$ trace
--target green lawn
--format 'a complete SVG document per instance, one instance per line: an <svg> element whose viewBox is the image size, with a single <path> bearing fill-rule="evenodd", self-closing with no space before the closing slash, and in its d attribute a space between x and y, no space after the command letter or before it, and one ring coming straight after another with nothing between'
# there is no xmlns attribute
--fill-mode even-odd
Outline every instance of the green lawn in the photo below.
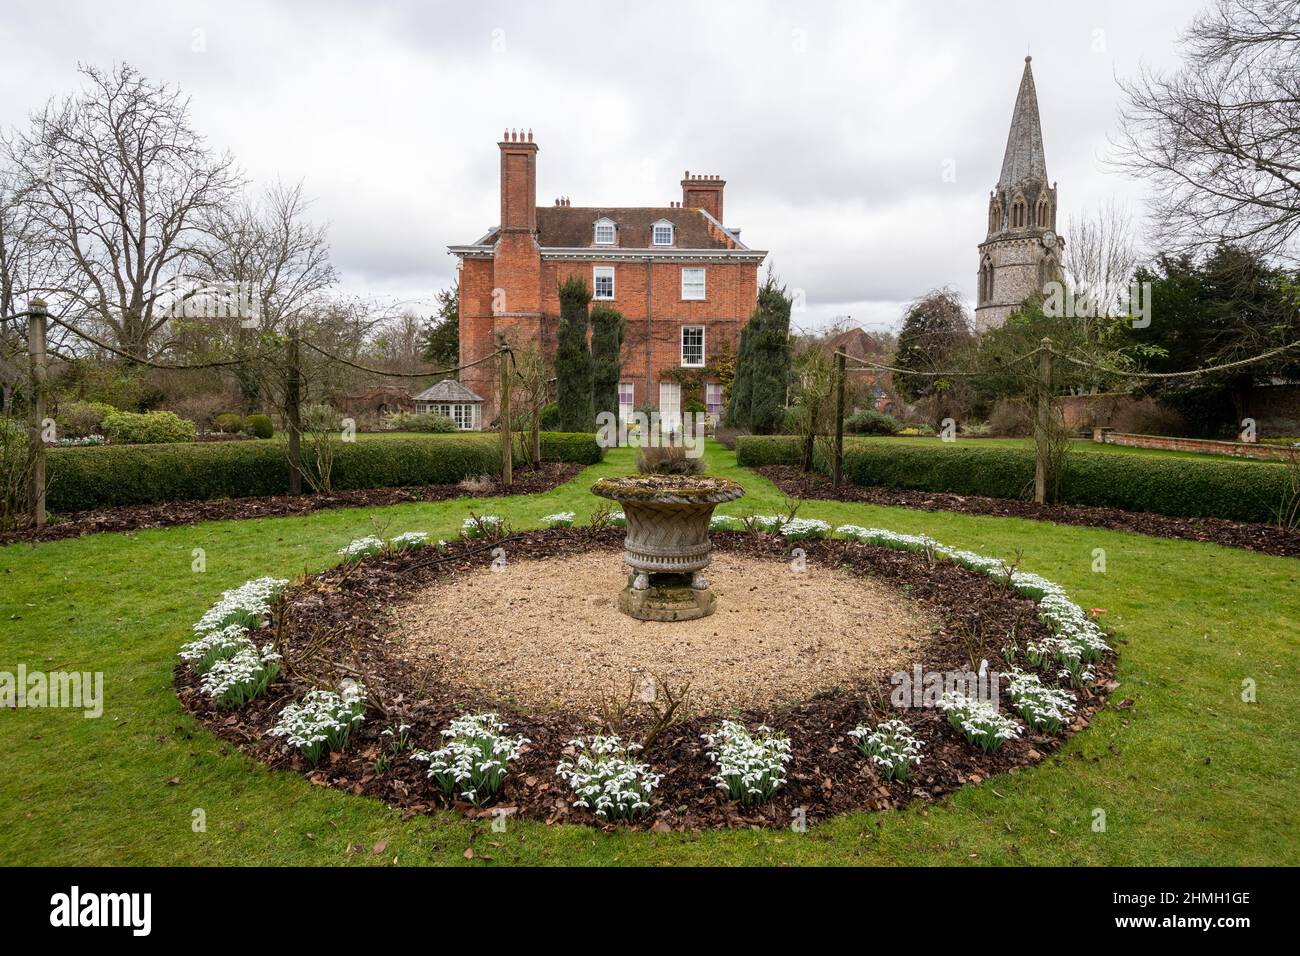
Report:
<svg viewBox="0 0 1300 956"><path fill-rule="evenodd" d="M808 501L799 515L931 534L941 541L1007 557L1023 551L1022 566L1065 584L1081 606L1103 608L1120 641L1119 687L1110 707L1052 758L1020 774L994 778L925 808L837 818L807 832L711 832L689 835L613 832L512 821L505 834L450 813L404 820L378 802L319 787L290 772L273 772L233 750L181 711L170 682L175 652L194 622L223 589L264 574L290 576L331 564L335 549L381 524L387 534L416 529L452 536L470 506L525 526L556 510L590 511L597 501L586 491L594 477L630 470L631 454L624 449L547 495L320 512L307 517L231 522L0 548L0 669L104 671L106 712L96 721L67 710L16 710L0 716L5 772L0 778L0 864L373 864L377 863L487 865L516 863L1239 864L1300 864L1300 760L1295 715L1300 707L1300 562L1190 542L1025 521ZM781 500L773 486L735 465L733 454L711 444L711 471L743 481L749 495L724 511L768 510ZM1241 702L1242 681L1256 681L1258 703ZM1106 550L1108 572L1091 572L1095 548ZM195 547L206 550L206 573L190 570ZM387 841L383 856L347 848ZM205 811L206 833L191 829L194 810ZM1095 808L1106 812L1106 832L1092 830ZM472 838L478 859L463 859Z"/></svg>

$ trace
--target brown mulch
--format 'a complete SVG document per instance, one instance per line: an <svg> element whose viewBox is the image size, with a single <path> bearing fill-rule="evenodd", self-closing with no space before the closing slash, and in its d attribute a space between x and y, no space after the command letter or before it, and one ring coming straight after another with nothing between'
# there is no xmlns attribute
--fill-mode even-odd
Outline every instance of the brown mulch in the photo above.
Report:
<svg viewBox="0 0 1300 956"><path fill-rule="evenodd" d="M124 506L70 514L40 529L26 529L0 534L0 545L18 542L39 542L57 540L104 532L128 532L221 520L237 520L304 515L325 509L379 507L412 502L432 502L467 496L486 497L545 493L572 479L584 466L571 463L546 463L537 471L517 471L510 490L503 489L498 480L492 479L471 492L455 484L336 491L326 494L289 495L194 501L179 501L148 505Z"/></svg>
<svg viewBox="0 0 1300 956"><path fill-rule="evenodd" d="M890 489L879 486L858 486L845 482L837 493L829 477L817 473L805 474L793 465L768 465L752 469L772 481L783 493L792 497L850 502L932 511L1019 518L1123 531L1153 536L1219 544L1275 556L1300 557L1300 530L1290 531L1274 526L1212 518L1183 518L1111 508L1056 504L1039 504L1027 501L920 491Z"/></svg>
<svg viewBox="0 0 1300 956"><path fill-rule="evenodd" d="M218 735L272 766L302 773L313 782L380 799L412 815L454 805L427 779L425 766L400 753L382 773L375 766L386 745L381 731L400 722L409 724L417 749L440 747L439 731L458 715L477 709L494 709L532 743L511 766L502 791L483 809L455 803L465 813L486 817L500 811L546 822L601 823L587 811L571 807L573 795L554 770L573 738L600 730L593 720L555 709L536 711L504 706L403 663L384 612L434 582L481 571L500 542L455 542L443 556L428 551L373 558L325 572L290 589L271 626L255 638L276 639L285 659L285 673L266 694L235 714L220 710L198 690L198 678L185 666L175 669L181 704ZM937 709L913 709L900 715L925 742L923 762L908 782L885 782L846 734L861 722L874 723L895 715L889 703L889 675L855 688L830 687L798 704L730 713L752 726L763 721L791 736L793 756L786 783L768 804L746 809L728 801L710 779L714 771L699 736L716 728L720 716L696 713L670 725L642 756L664 777L649 812L632 826L658 831L734 827L788 827L801 811L810 825L846 810L883 810L915 801L930 801L966 784L979 785L995 774L1016 772L1055 751L1066 737L1087 725L1113 687L1114 655L1097 668L1097 683L1078 693L1079 714L1063 735L1043 736L1029 730L991 755L969 745ZM928 671L967 671L986 658L993 672L1009 670L1001 645L1012 632L1020 644L1046 633L1033 604L992 579L947 562L928 562L922 555L840 541L801 542L811 566L836 567L901 589L939 621L921 662ZM351 675L365 680L372 709L342 754L331 754L318 768L309 767L282 741L267 734L284 705L312 686L327 686ZM511 562L569 556L620 546L622 531L582 529L522 533L504 540ZM778 562L787 561L787 543L770 535L713 534L719 552ZM645 724L637 718L618 728L626 740L637 739ZM1001 706L1010 709L1004 684Z"/></svg>

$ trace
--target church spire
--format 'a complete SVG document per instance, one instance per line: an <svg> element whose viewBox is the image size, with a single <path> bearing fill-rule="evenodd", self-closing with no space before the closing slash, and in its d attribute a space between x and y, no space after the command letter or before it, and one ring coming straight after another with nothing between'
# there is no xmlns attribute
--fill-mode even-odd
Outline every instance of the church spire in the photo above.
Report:
<svg viewBox="0 0 1300 956"><path fill-rule="evenodd" d="M1024 69L1014 109L998 186L1007 190L1028 181L1041 182L1047 179L1044 151L1036 91L1031 68L1032 57L1026 55Z"/></svg>

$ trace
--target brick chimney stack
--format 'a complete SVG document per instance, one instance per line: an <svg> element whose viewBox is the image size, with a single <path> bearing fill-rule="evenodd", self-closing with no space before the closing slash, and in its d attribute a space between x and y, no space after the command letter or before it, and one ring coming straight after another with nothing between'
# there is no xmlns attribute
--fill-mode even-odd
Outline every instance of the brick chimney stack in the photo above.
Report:
<svg viewBox="0 0 1300 956"><path fill-rule="evenodd" d="M693 175L687 170L681 182L683 193L682 206L689 208L700 208L706 211L721 224L726 224L723 215L723 196L725 181L719 175Z"/></svg>
<svg viewBox="0 0 1300 956"><path fill-rule="evenodd" d="M532 130L507 130L499 144L501 161L500 170L500 225L503 233L536 233L536 158L539 147L533 141Z"/></svg>

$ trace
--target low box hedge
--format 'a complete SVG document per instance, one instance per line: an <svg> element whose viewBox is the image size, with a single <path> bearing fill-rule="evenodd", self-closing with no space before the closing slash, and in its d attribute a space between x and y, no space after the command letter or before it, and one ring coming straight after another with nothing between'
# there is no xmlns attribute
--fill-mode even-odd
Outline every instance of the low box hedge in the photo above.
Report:
<svg viewBox="0 0 1300 956"><path fill-rule="evenodd" d="M289 470L284 439L124 446L116 445L49 449L47 458L49 479L48 506L52 512L65 513L124 505L148 504L169 501L277 495L288 493ZM499 476L501 463L499 436L490 434L419 436L341 443L336 451L331 486L340 490L432 484L451 484L475 475ZM544 459L588 464L600 461L603 454L593 435L543 434Z"/></svg>
<svg viewBox="0 0 1300 956"><path fill-rule="evenodd" d="M1061 503L1108 507L1180 517L1212 517L1251 522L1268 522L1281 499L1287 477L1285 466L1259 462L1220 461L1097 452L1075 452L1069 456L1060 496ZM844 476L855 484L1015 499L1031 496L1035 456L1030 448L981 447L973 442L930 447L882 442L845 443ZM828 463L818 457L818 469L828 473Z"/></svg>
<svg viewBox="0 0 1300 956"><path fill-rule="evenodd" d="M587 465L598 463L603 460L604 450L598 443L595 434L554 432L540 432L542 457L544 461L575 463Z"/></svg>
<svg viewBox="0 0 1300 956"><path fill-rule="evenodd" d="M738 464L745 467L757 467L771 465L798 464L800 460L800 451L797 437L785 435L762 436L747 435L736 438L735 447Z"/></svg>

